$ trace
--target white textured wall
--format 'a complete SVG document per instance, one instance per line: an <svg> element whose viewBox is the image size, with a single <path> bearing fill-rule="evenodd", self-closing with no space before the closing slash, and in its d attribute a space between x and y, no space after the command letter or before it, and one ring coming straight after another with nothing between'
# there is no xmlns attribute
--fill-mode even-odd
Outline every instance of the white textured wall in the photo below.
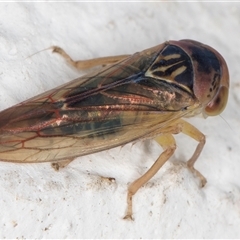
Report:
<svg viewBox="0 0 240 240"><path fill-rule="evenodd" d="M185 167L183 162L188 159L197 143L181 134L177 137L178 148L175 155L148 184L141 188L134 198L134 222L122 220L126 206L127 185L142 174L153 162L162 151L156 143L151 141L139 143L79 158L68 167L57 173L52 170L48 164L36 164L22 165L0 162L0 238L156 238L240 238L240 98L240 3L192 3L164 2L152 3L0 3L0 110L4 109L79 76L79 73L72 69L58 56L46 50L31 57L28 56L52 45L60 45L75 59L84 59L102 56L132 53L161 43L170 39L178 40L188 38L197 40L216 48L225 58L229 67L231 79L230 97L226 111L219 117L204 119L192 119L192 123L208 136L206 146L196 166L208 179L207 186L201 190L198 186L199 182ZM99 176L114 177L117 181L113 184L103 180Z"/></svg>

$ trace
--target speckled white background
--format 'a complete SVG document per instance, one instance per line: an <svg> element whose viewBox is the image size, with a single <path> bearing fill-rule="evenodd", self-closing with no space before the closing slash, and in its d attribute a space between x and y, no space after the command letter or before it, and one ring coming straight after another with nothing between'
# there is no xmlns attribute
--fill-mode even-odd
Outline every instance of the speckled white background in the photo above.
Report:
<svg viewBox="0 0 240 240"><path fill-rule="evenodd" d="M126 205L126 194L128 184L145 172L163 150L153 141L142 142L79 158L66 168L57 173L47 164L16 164L0 162L0 238L240 238L240 93L240 3L208 3L151 2L147 3L0 3L0 110L4 109L72 79L81 74L67 66L62 58L53 54L48 50L29 56L52 45L60 45L75 59L84 59L102 56L133 53L156 45L170 39L178 40L188 38L197 40L216 48L225 58L229 67L231 79L230 97L227 108L221 116L205 120L200 118L190 121L208 136L206 146L196 165L209 181L204 189L200 189L198 180L186 169L184 163L191 155L197 143L182 134L176 136L178 147L176 153L150 182L140 189L134 198L134 222L123 221ZM117 180L111 183L100 177L113 177Z"/></svg>

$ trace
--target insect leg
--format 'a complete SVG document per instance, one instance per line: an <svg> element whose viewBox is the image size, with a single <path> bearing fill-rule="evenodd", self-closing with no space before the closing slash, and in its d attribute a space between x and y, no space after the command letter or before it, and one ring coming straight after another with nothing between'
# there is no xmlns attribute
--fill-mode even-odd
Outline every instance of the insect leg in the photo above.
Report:
<svg viewBox="0 0 240 240"><path fill-rule="evenodd" d="M183 133L189 136L199 142L197 146L195 151L192 156L187 162L187 165L190 170L198 177L200 178L201 182L201 187L204 187L207 182L206 178L197 170L194 167L194 165L200 154L205 144L205 135L202 133L196 128L187 122L181 119L181 120L178 121L182 124L182 133Z"/></svg>
<svg viewBox="0 0 240 240"><path fill-rule="evenodd" d="M181 119L178 119L174 124L174 125L167 126L166 128L160 130L159 134L162 133L166 133L177 134L181 132L185 134L199 142L197 146L195 151L192 156L187 162L187 166L191 172L199 178L201 182L201 187L205 186L207 182L206 178L197 170L193 167L198 158L205 144L205 135L199 131L199 130L189 123ZM157 133L156 131L155 134Z"/></svg>
<svg viewBox="0 0 240 240"><path fill-rule="evenodd" d="M65 167L69 164L75 159L73 157L72 159L68 159L60 162L55 162L51 163L51 167L54 168L55 171L59 171L60 168L64 168Z"/></svg>
<svg viewBox="0 0 240 240"><path fill-rule="evenodd" d="M92 68L98 66L104 66L106 65L115 63L126 58L131 55L122 55L116 56L104 57L86 60L82 60L74 61L62 48L55 46L52 47L52 52L60 54L69 64L76 68L80 70L84 70Z"/></svg>
<svg viewBox="0 0 240 240"><path fill-rule="evenodd" d="M162 147L164 151L163 152L151 167L145 174L136 180L132 183L131 184L128 189L127 202L127 213L124 219L128 219L133 220L132 215L132 199L133 195L137 192L140 187L151 179L159 170L163 165L173 154L176 148L176 145L174 137L170 134L163 134L155 138L155 139Z"/></svg>

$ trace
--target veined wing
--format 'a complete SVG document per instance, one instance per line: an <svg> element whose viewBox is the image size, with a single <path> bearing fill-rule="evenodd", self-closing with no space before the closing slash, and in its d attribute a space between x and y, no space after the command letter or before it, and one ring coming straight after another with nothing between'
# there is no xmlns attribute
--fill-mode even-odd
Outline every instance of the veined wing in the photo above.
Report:
<svg viewBox="0 0 240 240"><path fill-rule="evenodd" d="M189 57L182 51L176 56L175 49L164 55L163 53L169 45L163 44L133 55L125 60L104 68L99 72L86 75L71 82L49 91L3 111L0 116L0 159L4 161L23 162L34 162L57 161L88 154L119 146L146 136L158 129L165 127L188 112L188 106L201 107L187 84L177 84L172 81L176 76L186 78L187 74L191 83L192 71ZM174 58L170 58L174 51ZM167 62L161 61L167 58Z"/></svg>

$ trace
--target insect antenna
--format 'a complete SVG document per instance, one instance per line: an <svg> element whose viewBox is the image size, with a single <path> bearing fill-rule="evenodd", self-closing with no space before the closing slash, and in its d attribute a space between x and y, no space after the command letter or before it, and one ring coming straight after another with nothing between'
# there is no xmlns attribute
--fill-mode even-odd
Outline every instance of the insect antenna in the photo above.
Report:
<svg viewBox="0 0 240 240"><path fill-rule="evenodd" d="M230 125L224 117L220 114L219 113L219 117L227 124L229 128L233 131L232 127Z"/></svg>
<svg viewBox="0 0 240 240"><path fill-rule="evenodd" d="M43 49L36 52L30 55L23 60L25 60L32 57L37 54L47 50L53 49L53 47L49 47L44 49Z"/></svg>

